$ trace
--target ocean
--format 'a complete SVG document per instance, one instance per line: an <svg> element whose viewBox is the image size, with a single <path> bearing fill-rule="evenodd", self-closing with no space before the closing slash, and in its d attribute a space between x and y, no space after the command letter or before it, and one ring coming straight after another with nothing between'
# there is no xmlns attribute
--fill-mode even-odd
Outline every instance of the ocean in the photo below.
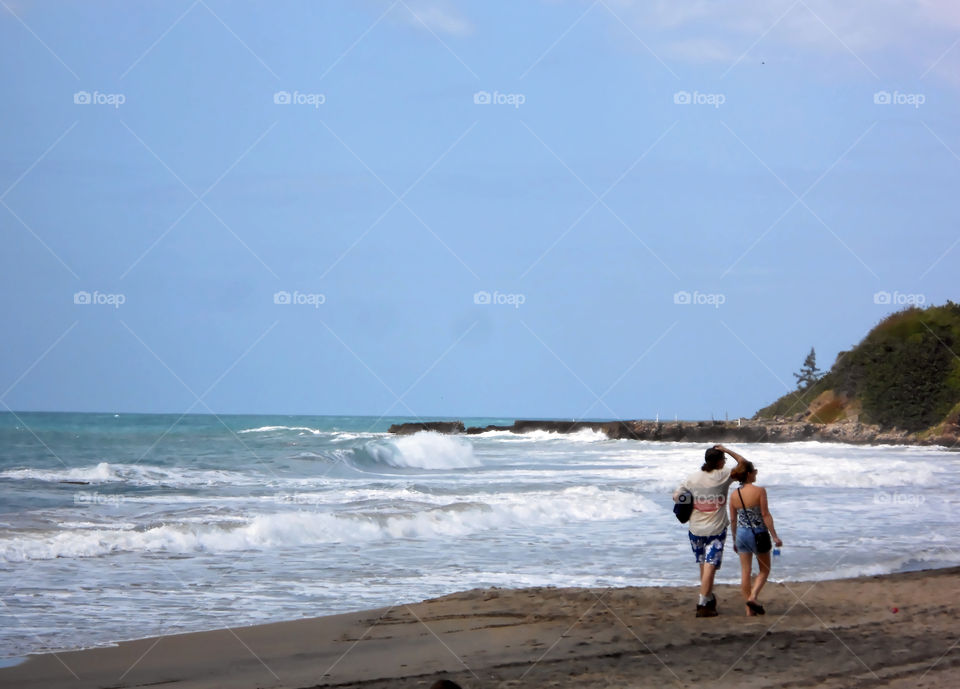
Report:
<svg viewBox="0 0 960 689"><path fill-rule="evenodd" d="M409 418L5 413L0 422L0 658L110 644L120 640L325 615L415 601L475 587L572 586L695 586L697 575L684 528L672 515L671 493L683 477L699 469L706 445L612 440L590 431L573 434L491 432L476 436L389 435L386 428ZM732 446L756 464L785 547L774 563L773 580L811 580L960 565L955 526L960 515L960 452L931 447L859 446L808 442ZM740 570L729 543L718 583L737 583ZM466 425L511 424L513 419L463 418Z"/></svg>

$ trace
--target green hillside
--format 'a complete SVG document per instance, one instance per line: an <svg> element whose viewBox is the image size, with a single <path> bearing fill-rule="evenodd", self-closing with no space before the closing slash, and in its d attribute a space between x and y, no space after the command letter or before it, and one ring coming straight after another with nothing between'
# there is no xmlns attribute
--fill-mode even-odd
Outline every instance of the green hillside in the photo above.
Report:
<svg viewBox="0 0 960 689"><path fill-rule="evenodd" d="M960 305L948 301L945 305L922 308L913 307L890 315L873 328L861 342L849 351L840 353L830 371L812 386L788 394L758 412L755 418L799 418L816 423L828 423L852 420L918 433L950 423L956 424L960 413Z"/></svg>

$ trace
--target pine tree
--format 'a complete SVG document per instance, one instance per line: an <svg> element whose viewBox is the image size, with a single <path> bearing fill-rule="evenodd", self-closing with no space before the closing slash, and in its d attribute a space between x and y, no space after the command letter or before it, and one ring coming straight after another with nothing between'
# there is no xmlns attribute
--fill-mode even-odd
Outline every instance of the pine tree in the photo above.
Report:
<svg viewBox="0 0 960 689"><path fill-rule="evenodd" d="M815 349L812 347L810 352L805 359L799 372L793 374L797 380L798 388L805 389L817 382L823 373L816 367L816 358Z"/></svg>

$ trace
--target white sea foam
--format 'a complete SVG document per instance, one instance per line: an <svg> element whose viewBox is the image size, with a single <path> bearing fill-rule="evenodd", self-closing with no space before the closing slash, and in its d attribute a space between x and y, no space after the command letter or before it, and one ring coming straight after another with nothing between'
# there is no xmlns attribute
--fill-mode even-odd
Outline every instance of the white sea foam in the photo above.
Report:
<svg viewBox="0 0 960 689"><path fill-rule="evenodd" d="M945 472L953 471L937 451L911 452L914 448L890 448L856 447L819 443L791 443L787 444L759 444L737 448L759 469L758 485L782 488L860 488L931 487L942 483ZM605 468L580 469L584 476L642 482L652 489L672 491L684 478L699 471L703 453L702 446L677 447L670 444L639 448L632 443L614 445L597 457L580 455L576 461L584 465L600 461ZM728 467L734 464L728 460Z"/></svg>
<svg viewBox="0 0 960 689"><path fill-rule="evenodd" d="M364 433L341 432L334 432L330 439L336 442L341 442L374 436L385 435L378 433L370 433L362 434Z"/></svg>
<svg viewBox="0 0 960 689"><path fill-rule="evenodd" d="M320 435L328 432L308 427L296 426L264 426L256 428L246 429L238 431L239 434L256 433L268 433L282 431L296 431L302 433L308 433L314 435Z"/></svg>
<svg viewBox="0 0 960 689"><path fill-rule="evenodd" d="M12 480L29 480L59 482L68 481L103 483L123 480L107 462L101 462L95 466L58 470L12 469L0 472L0 478Z"/></svg>
<svg viewBox="0 0 960 689"><path fill-rule="evenodd" d="M215 552L335 543L356 543L396 539L443 540L485 531L556 525L578 522L628 519L640 513L659 509L654 503L640 496L623 491L604 491L594 487L572 487L565 490L495 495L490 503L459 501L438 505L424 505L417 511L390 515L365 512L295 511L253 515L243 519L229 519L210 524L210 517L191 517L141 530L132 530L125 524L120 528L89 525L53 533L20 534L0 539L0 559L12 561L91 557L126 551L182 553Z"/></svg>
<svg viewBox="0 0 960 689"><path fill-rule="evenodd" d="M422 431L411 435L392 438L382 441L372 441L365 446L365 450L375 461L395 467L402 468L435 469L457 469L481 466L481 461L475 456L473 446L469 440L457 436L445 435L432 431Z"/></svg>
<svg viewBox="0 0 960 689"><path fill-rule="evenodd" d="M927 487L938 483L938 474L944 470L943 458L924 448L882 448L867 446L857 447L815 442L780 444L762 444L743 449L744 454L759 468L758 483L771 485L786 486L848 488L874 488L904 486Z"/></svg>
<svg viewBox="0 0 960 689"><path fill-rule="evenodd" d="M585 442L590 443L610 440L605 433L586 428L573 433L562 433L551 431L537 430L520 433L516 433L512 431L489 431L477 434L477 438L511 440L523 442L562 441L581 443Z"/></svg>
<svg viewBox="0 0 960 689"><path fill-rule="evenodd" d="M897 572L948 566L956 566L960 561L957 553L950 548L940 547L908 555L892 557L884 557L877 561L848 564L842 561L831 566L798 571L794 568L789 568L790 549L784 549L785 555L777 559L783 559L780 569L787 573L786 580L797 580L820 581L847 578L883 575ZM776 581L785 580L775 577Z"/></svg>
<svg viewBox="0 0 960 689"><path fill-rule="evenodd" d="M169 468L146 465L126 464L115 464L101 462L94 466L81 467L66 469L11 469L0 472L0 478L11 480L29 480L58 483L69 482L87 483L92 485L101 484L126 484L138 486L164 486L177 487L249 484L260 483L262 479L257 479L248 472L234 472L223 470L197 470L182 468Z"/></svg>

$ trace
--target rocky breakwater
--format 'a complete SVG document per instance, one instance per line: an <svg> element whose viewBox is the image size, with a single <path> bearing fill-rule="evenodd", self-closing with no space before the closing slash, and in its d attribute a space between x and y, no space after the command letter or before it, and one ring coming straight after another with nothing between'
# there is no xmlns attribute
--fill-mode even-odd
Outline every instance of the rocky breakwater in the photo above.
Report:
<svg viewBox="0 0 960 689"><path fill-rule="evenodd" d="M388 432L401 435L408 435L423 431L433 431L446 434L459 434L464 433L466 429L462 421L431 421L429 422L414 422L398 424L394 424L389 427Z"/></svg>
<svg viewBox="0 0 960 689"><path fill-rule="evenodd" d="M461 421L443 421L394 424L389 429L390 433L405 435L427 430L443 433L475 435L491 431L507 431L517 433L540 431L566 434L587 430L604 433L608 438L661 441L719 443L726 442L766 442L779 443L805 441L814 441L859 444L942 445L949 447L960 446L960 429L945 429L941 435L924 436L862 423L844 423L822 424L774 419L741 419L734 421L588 421L518 420L507 426L465 427Z"/></svg>

